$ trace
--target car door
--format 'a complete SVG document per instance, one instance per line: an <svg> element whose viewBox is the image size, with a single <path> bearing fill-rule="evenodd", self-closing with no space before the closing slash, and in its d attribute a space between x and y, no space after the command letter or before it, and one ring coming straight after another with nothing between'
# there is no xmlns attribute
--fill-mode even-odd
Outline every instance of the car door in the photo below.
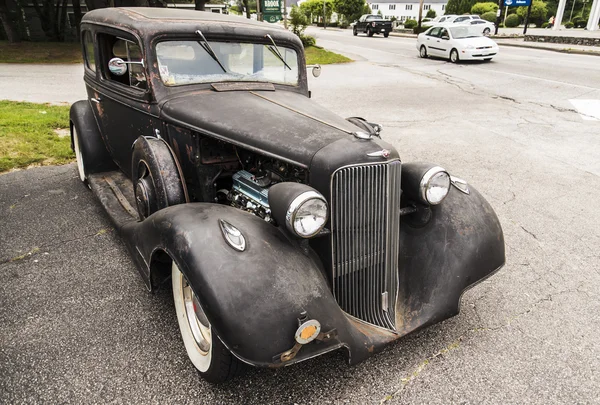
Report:
<svg viewBox="0 0 600 405"><path fill-rule="evenodd" d="M449 29L442 27L440 31L438 41L436 42L439 52L439 56L445 57L449 57L449 54L452 47L450 38Z"/></svg>
<svg viewBox="0 0 600 405"><path fill-rule="evenodd" d="M130 34L123 32L117 32L107 29L107 31L97 33L97 44L99 52L98 68L100 72L99 82L88 85L88 93L96 118L101 130L101 135L112 157L123 172L129 175L131 171L131 159L133 142L140 136L156 136L160 126L157 105L153 103L147 79L148 75L143 56L142 48L139 40ZM119 71L113 63L110 68L108 63L116 58L123 60L125 67L125 71Z"/></svg>
<svg viewBox="0 0 600 405"><path fill-rule="evenodd" d="M356 25L357 25L357 31L360 32L364 32L366 23L365 22L367 15L362 15L364 16L361 16Z"/></svg>
<svg viewBox="0 0 600 405"><path fill-rule="evenodd" d="M439 56L440 48L439 43L440 37L439 39L439 34L442 28L440 27L433 27L425 36L425 44L427 49L428 55L433 56Z"/></svg>

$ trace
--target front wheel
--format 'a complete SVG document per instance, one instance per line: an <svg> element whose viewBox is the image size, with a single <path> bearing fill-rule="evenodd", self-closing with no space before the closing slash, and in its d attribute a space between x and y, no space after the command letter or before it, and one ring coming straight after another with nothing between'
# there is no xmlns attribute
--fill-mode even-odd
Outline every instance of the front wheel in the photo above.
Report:
<svg viewBox="0 0 600 405"><path fill-rule="evenodd" d="M491 32L491 29L488 27L489 28L485 28L483 32L483 33L485 36L489 36Z"/></svg>
<svg viewBox="0 0 600 405"><path fill-rule="evenodd" d="M491 58L485 58L484 60L485 62L489 62L493 59Z"/></svg>
<svg viewBox="0 0 600 405"><path fill-rule="evenodd" d="M456 49L452 49L450 53L450 61L453 63L458 63L459 61L459 55L457 50Z"/></svg>
<svg viewBox="0 0 600 405"><path fill-rule="evenodd" d="M223 344L211 326L200 304L198 299L184 275L180 271L177 265L173 261L172 270L172 284L175 307L181 335L189 358L202 377L210 383L222 383L232 378L240 372L242 364Z"/></svg>
<svg viewBox="0 0 600 405"><path fill-rule="evenodd" d="M428 57L426 48L423 44L420 48L420 57L422 58L426 58Z"/></svg>
<svg viewBox="0 0 600 405"><path fill-rule="evenodd" d="M354 27L353 30L353 35L356 36L357 36L358 32L356 27Z"/></svg>
<svg viewBox="0 0 600 405"><path fill-rule="evenodd" d="M367 28L367 35L368 37L372 37L373 35L373 33L370 28Z"/></svg>

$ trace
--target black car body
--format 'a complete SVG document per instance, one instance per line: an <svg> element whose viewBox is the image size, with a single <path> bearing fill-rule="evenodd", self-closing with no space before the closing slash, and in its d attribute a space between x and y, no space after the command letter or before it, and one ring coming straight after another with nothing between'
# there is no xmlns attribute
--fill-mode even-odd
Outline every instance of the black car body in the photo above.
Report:
<svg viewBox="0 0 600 405"><path fill-rule="evenodd" d="M358 35L358 33L363 33L370 37L376 34L381 34L387 38L392 30L392 21L384 19L378 15L373 15L365 14L360 17L358 21L354 24L353 31L354 36Z"/></svg>
<svg viewBox="0 0 600 405"><path fill-rule="evenodd" d="M192 11L139 8L131 9L99 9L86 14L81 25L87 97L71 107L71 133L81 179L92 189L119 231L150 291L171 280L181 333L190 359L208 381L222 381L232 376L240 362L257 366L280 367L344 347L351 363L360 362L401 336L458 314L462 292L499 269L505 262L503 232L491 207L475 189L433 164L401 162L397 149L380 138L381 127L358 117L343 119L310 101L303 47L297 36L276 26L235 17Z"/></svg>

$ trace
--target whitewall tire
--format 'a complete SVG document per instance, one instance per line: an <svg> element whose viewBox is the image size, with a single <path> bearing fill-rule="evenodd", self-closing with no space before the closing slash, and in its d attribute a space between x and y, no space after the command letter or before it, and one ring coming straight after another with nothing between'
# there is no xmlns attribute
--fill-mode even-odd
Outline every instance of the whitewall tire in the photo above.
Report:
<svg viewBox="0 0 600 405"><path fill-rule="evenodd" d="M200 373L203 378L210 382L219 383L226 381L238 374L242 365L229 351L223 344L213 330L194 292L183 274L174 261L172 267L172 284L175 307L179 326L183 342L190 361Z"/></svg>

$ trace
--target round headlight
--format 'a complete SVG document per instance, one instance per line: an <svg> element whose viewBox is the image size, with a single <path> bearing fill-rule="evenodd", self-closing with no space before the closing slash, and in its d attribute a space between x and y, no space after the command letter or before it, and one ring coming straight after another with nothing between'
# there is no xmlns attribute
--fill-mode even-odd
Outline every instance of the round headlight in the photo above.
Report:
<svg viewBox="0 0 600 405"><path fill-rule="evenodd" d="M420 193L422 199L432 205L436 205L442 202L449 192L451 182L449 174L441 167L433 167L426 172L423 176L420 183Z"/></svg>
<svg viewBox="0 0 600 405"><path fill-rule="evenodd" d="M315 191L306 191L296 197L289 206L286 215L286 225L289 230L295 234L303 238L309 238L320 232L327 222L328 214L328 209L326 201L322 195Z"/></svg>

